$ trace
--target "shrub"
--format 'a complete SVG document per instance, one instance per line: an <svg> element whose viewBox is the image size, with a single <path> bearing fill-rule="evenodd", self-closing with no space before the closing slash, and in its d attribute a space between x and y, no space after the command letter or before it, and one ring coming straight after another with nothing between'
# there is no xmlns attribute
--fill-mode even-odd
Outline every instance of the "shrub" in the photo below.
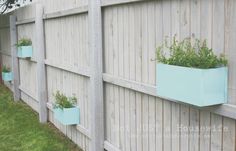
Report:
<svg viewBox="0 0 236 151"><path fill-rule="evenodd" d="M181 66L195 68L207 69L211 68L215 68L219 67L226 66L228 62L224 55L221 54L219 57L213 53L212 49L211 49L207 47L206 40L202 41L201 41L197 39L192 40L195 42L191 43L191 38L185 38L182 42L178 42L174 36L172 45L168 46L167 41L161 46L157 48L156 54L158 62L164 63L165 64ZM164 53L166 49L168 53L169 51L169 57Z"/></svg>
<svg viewBox="0 0 236 151"><path fill-rule="evenodd" d="M26 38L23 38L19 40L17 44L17 47L26 46L31 46L32 45L32 41L31 40Z"/></svg>
<svg viewBox="0 0 236 151"><path fill-rule="evenodd" d="M66 108L70 108L74 107L77 101L77 98L73 97L67 97L58 91L54 95L56 101L54 105L54 108L59 108L61 109Z"/></svg>
<svg viewBox="0 0 236 151"><path fill-rule="evenodd" d="M11 72L10 68L5 66L5 64L2 69L2 72L6 73Z"/></svg>

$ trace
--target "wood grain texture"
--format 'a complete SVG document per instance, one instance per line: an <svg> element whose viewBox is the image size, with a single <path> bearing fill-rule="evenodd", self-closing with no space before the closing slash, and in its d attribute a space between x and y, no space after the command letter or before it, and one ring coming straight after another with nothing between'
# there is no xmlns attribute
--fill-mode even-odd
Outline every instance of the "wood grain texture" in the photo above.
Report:
<svg viewBox="0 0 236 151"><path fill-rule="evenodd" d="M88 4L89 12L88 16L89 36L89 44L90 57L89 57L92 73L92 75L90 79L89 93L91 101L91 105L89 109L91 116L89 120L91 120L90 123L89 127L91 131L91 138L92 138L89 146L91 151L103 151L104 149L103 142L104 144L104 110L103 89L103 81L102 77L103 69L103 58L102 51L103 53L102 30L102 15L101 4L100 0L89 0Z"/></svg>
<svg viewBox="0 0 236 151"><path fill-rule="evenodd" d="M20 80L19 67L17 55L17 46L16 48L17 40L17 35L16 20L17 20L16 16L12 16L14 15L10 16L10 40L11 38L10 42L11 40L10 47L11 45L12 62L12 69L14 77L13 78L13 84L14 82L13 86L14 98L15 101L19 101L20 99L20 89L19 91Z"/></svg>
<svg viewBox="0 0 236 151"><path fill-rule="evenodd" d="M46 106L47 100L47 92L46 88L47 88L46 69L44 61L45 57L45 38L44 31L43 14L44 12L43 5L39 4L37 4L36 9L36 17L35 21L36 35L36 39L37 43L36 47L37 55L37 78L38 82L37 93L39 104L39 119L41 123L46 123L47 121L48 116L47 105Z"/></svg>

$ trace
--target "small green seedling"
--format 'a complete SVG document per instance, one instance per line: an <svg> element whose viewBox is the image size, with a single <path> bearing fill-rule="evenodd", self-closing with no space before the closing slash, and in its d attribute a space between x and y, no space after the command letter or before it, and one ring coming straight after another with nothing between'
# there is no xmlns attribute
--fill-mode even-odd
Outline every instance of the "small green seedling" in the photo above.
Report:
<svg viewBox="0 0 236 151"><path fill-rule="evenodd" d="M67 97L63 94L58 91L57 90L55 94L53 94L55 98L56 101L54 105L54 108L61 108L59 109L68 108L73 108L75 105L77 101L77 98L73 96L74 97Z"/></svg>
<svg viewBox="0 0 236 151"><path fill-rule="evenodd" d="M10 68L4 65L2 69L2 72L7 73L11 72Z"/></svg>
<svg viewBox="0 0 236 151"><path fill-rule="evenodd" d="M31 39L25 38L23 38L19 40L17 44L17 47L26 46L31 46L32 44L32 43Z"/></svg>

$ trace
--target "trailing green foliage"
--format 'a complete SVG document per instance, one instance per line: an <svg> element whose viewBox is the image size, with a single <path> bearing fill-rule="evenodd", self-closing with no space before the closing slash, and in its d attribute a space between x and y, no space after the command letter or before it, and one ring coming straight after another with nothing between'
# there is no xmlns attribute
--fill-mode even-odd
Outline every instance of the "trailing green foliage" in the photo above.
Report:
<svg viewBox="0 0 236 151"><path fill-rule="evenodd" d="M77 98L75 97L67 97L58 91L57 91L55 95L54 93L54 96L56 101L54 105L54 108L59 108L61 109L66 108L70 108L74 107L77 101Z"/></svg>
<svg viewBox="0 0 236 151"><path fill-rule="evenodd" d="M177 41L175 37L174 36L172 45L168 46L167 41L161 46L157 48L156 54L158 62L164 63L165 64L181 66L188 67L205 69L214 68L225 66L227 66L228 61L227 60L224 55L220 55L219 57L213 53L212 49L211 49L207 47L206 40L202 41L201 41L197 39L192 40L193 42L191 43L191 39L187 38L180 42ZM168 56L164 53L168 52Z"/></svg>
<svg viewBox="0 0 236 151"><path fill-rule="evenodd" d="M2 69L2 72L6 73L11 72L10 68L4 65Z"/></svg>
<svg viewBox="0 0 236 151"><path fill-rule="evenodd" d="M19 40L17 44L17 47L26 46L31 46L32 44L32 43L31 39L23 38Z"/></svg>

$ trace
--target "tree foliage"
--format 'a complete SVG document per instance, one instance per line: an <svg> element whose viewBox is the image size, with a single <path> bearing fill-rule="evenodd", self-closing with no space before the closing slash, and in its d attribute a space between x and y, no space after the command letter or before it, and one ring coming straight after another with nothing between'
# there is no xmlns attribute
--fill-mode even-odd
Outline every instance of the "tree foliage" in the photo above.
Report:
<svg viewBox="0 0 236 151"><path fill-rule="evenodd" d="M20 2L19 4L20 0L0 0L0 6L1 14L5 13L8 9L10 9L14 7L20 7ZM24 2L27 0L23 0ZM32 0L29 1L32 2Z"/></svg>

